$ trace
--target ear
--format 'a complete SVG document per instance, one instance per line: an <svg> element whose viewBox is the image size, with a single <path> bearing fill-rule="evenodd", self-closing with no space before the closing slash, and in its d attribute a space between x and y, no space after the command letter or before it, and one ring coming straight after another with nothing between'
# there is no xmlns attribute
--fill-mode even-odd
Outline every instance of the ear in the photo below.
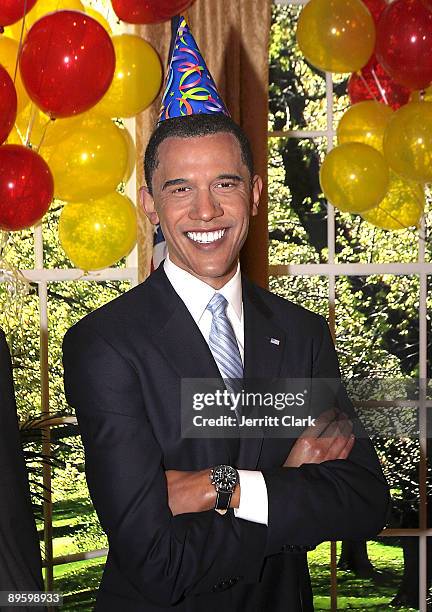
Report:
<svg viewBox="0 0 432 612"><path fill-rule="evenodd" d="M251 199L251 216L256 216L258 213L258 209L260 198L262 192L263 186L263 181L259 175L255 175L252 180Z"/></svg>
<svg viewBox="0 0 432 612"><path fill-rule="evenodd" d="M156 209L153 197L152 197L147 186L144 186L139 189L139 194L141 203L144 209L145 214L149 220L153 225L157 225L159 222L159 218Z"/></svg>

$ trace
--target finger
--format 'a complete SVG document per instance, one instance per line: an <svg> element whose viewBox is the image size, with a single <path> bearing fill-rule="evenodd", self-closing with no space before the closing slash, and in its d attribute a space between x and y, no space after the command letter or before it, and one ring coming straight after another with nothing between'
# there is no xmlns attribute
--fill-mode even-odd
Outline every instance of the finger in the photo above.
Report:
<svg viewBox="0 0 432 612"><path fill-rule="evenodd" d="M337 421L333 421L325 430L319 437L320 449L325 457L334 443L334 440L338 437L339 433L339 426Z"/></svg>
<svg viewBox="0 0 432 612"><path fill-rule="evenodd" d="M319 437L326 429L336 418L337 414L335 409L330 409L320 414L315 420L315 424L310 426L305 429L299 437L300 438L310 437L313 438Z"/></svg>
<svg viewBox="0 0 432 612"><path fill-rule="evenodd" d="M352 432L352 423L346 418L340 418L337 422L331 425L324 434L321 439L325 439L327 441L326 450L326 460L332 460L338 458L340 454L346 445Z"/></svg>
<svg viewBox="0 0 432 612"><path fill-rule="evenodd" d="M347 459L354 445L355 441L355 435L351 434L345 446L339 454L338 458L341 459Z"/></svg>
<svg viewBox="0 0 432 612"><path fill-rule="evenodd" d="M341 437L335 439L333 444L329 450L325 460L343 459L347 458L352 449L356 437L351 434L348 438L349 439Z"/></svg>
<svg viewBox="0 0 432 612"><path fill-rule="evenodd" d="M353 429L353 425L351 421L345 416L343 416L338 420L338 424L339 430L341 435L346 437L347 439L351 433Z"/></svg>
<svg viewBox="0 0 432 612"><path fill-rule="evenodd" d="M340 454L345 448L350 439L350 436L346 437L342 436L337 437L333 438L332 443L328 448L325 460L332 460L340 458Z"/></svg>

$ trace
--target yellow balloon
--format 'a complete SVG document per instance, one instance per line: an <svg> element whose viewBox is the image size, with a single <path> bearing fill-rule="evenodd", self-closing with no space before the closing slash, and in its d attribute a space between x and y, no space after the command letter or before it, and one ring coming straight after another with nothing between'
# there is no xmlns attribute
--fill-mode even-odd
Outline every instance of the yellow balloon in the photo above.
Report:
<svg viewBox="0 0 432 612"><path fill-rule="evenodd" d="M385 198L375 207L363 213L362 216L365 220L380 228L388 230L399 230L411 227L419 227L420 221L423 214L425 197L423 188L418 183L401 178L393 172L391 172L388 192Z"/></svg>
<svg viewBox="0 0 432 612"><path fill-rule="evenodd" d="M342 144L350 142L358 142L366 144L376 149L381 152L383 151L383 141L385 129L393 113L392 108L376 101L363 101L354 105L347 110L340 121L337 130L337 136L338 144Z"/></svg>
<svg viewBox="0 0 432 612"><path fill-rule="evenodd" d="M126 171L123 181L124 183L128 182L132 175L136 165L136 148L135 143L130 133L127 128L121 129L121 131L126 143L128 152L128 159Z"/></svg>
<svg viewBox="0 0 432 612"><path fill-rule="evenodd" d="M91 7L85 7L85 12L99 22L109 34L112 34L112 30L110 25L107 19L98 11Z"/></svg>
<svg viewBox="0 0 432 612"><path fill-rule="evenodd" d="M94 107L95 111L107 117L133 117L148 107L158 94L162 80L162 70L159 57L151 45L138 36L127 34L112 37L116 55L116 65L114 77L111 85L107 92L100 102Z"/></svg>
<svg viewBox="0 0 432 612"><path fill-rule="evenodd" d="M432 181L432 102L411 102L396 111L388 123L384 139L384 154L391 168L398 174L406 178L421 182L427 182Z"/></svg>
<svg viewBox="0 0 432 612"><path fill-rule="evenodd" d="M344 212L359 213L376 206L384 197L387 191L389 182L389 172L387 164L382 154L368 145L361 143L347 143L334 148L325 158L320 171L320 181L324 194L331 203Z"/></svg>
<svg viewBox="0 0 432 612"><path fill-rule="evenodd" d="M15 70L17 63L19 45L17 41L4 35L0 35L0 63L7 71L14 81ZM17 67L15 82L18 103L17 112L20 113L27 105L30 101L21 79L19 67Z"/></svg>
<svg viewBox="0 0 432 612"><path fill-rule="evenodd" d="M54 122L49 137L49 143L56 142L55 146L50 144L46 147L41 147L40 153L47 160L54 177L54 188L56 197L68 201L77 201L100 197L114 191L124 178L128 161L128 151L126 143L120 129L110 119L91 115L77 125L75 121L66 119L59 123Z"/></svg>
<svg viewBox="0 0 432 612"><path fill-rule="evenodd" d="M25 22L23 35L25 36L35 22L48 13L66 9L73 10L84 11L84 7L80 0L37 0L37 1L33 8L29 11L25 17ZM19 41L21 36L22 26L23 19L5 29L8 35Z"/></svg>
<svg viewBox="0 0 432 612"><path fill-rule="evenodd" d="M86 271L102 269L110 266L117 262L129 253L135 245L137 236L137 226L136 209L129 198L115 192L95 200L69 203L65 205L61 213L59 223L59 238L64 251L75 266Z"/></svg>
<svg viewBox="0 0 432 612"><path fill-rule="evenodd" d="M311 64L319 69L338 73L355 72L361 68L367 63L373 52L375 43L375 26L372 16L361 0L310 0L304 7L299 18L296 35L298 44L303 54Z"/></svg>
<svg viewBox="0 0 432 612"><path fill-rule="evenodd" d="M5 144L12 144L23 145L24 143L23 139L22 139L17 130L16 126L14 125L11 131L8 136L7 141L6 139Z"/></svg>

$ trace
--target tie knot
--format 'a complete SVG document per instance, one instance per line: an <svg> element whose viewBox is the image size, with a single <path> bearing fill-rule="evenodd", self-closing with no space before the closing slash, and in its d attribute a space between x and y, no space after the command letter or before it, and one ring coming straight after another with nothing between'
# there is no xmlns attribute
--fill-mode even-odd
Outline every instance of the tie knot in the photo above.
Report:
<svg viewBox="0 0 432 612"><path fill-rule="evenodd" d="M225 313L226 308L228 304L227 300L223 295L219 293L215 293L206 308L211 312L213 316L218 315Z"/></svg>

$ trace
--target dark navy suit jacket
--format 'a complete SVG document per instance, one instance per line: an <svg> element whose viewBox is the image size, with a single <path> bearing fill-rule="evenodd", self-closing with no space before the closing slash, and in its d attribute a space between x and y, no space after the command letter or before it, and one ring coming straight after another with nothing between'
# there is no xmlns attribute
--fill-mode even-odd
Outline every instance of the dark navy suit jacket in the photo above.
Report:
<svg viewBox="0 0 432 612"><path fill-rule="evenodd" d="M241 439L237 458L230 455L232 447L225 439L187 439L180 436L180 379L220 377L210 349L187 309L170 284L161 266L142 284L84 318L67 332L64 342L65 389L69 403L75 408L86 452L86 472L90 492L104 530L108 535L110 550L96 605L96 610L146 612L175 609L181 612L292 612L313 610L306 552L325 540L370 538L378 534L385 522L389 502L388 489L371 442L360 434L348 460L337 460L291 468L280 468L295 440L277 439ZM253 285L243 277L245 341L245 377L339 378L337 358L326 321L321 317ZM232 463L242 469L261 470L267 484L269 504L269 526L236 518L231 509L224 517L213 511L172 516L167 501L167 490L164 469L199 470L222 463ZM347 398L343 409L354 416L352 407ZM269 338L279 338L279 344L270 342Z"/></svg>

